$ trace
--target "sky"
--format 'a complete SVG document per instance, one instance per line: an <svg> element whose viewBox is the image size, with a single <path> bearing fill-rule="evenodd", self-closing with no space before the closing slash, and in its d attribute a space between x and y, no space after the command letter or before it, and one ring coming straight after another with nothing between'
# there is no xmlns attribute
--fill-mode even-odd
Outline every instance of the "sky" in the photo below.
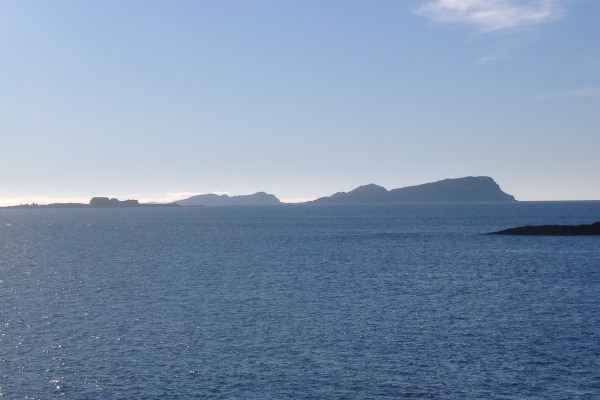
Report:
<svg viewBox="0 0 600 400"><path fill-rule="evenodd" d="M519 200L600 200L600 1L594 0L243 0L88 0L0 0L0 205L77 201L86 202L95 195L144 201L172 201L203 193L239 195L264 191L288 202L315 198L373 183L390 189L467 176L489 176Z"/></svg>

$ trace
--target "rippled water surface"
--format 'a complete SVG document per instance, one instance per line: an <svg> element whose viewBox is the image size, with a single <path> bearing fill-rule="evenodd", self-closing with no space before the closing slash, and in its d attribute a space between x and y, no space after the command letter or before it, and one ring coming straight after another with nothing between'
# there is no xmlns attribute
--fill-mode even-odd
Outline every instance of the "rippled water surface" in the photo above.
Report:
<svg viewBox="0 0 600 400"><path fill-rule="evenodd" d="M419 204L365 206L322 206L0 210L0 393L9 399L143 399L171 398L273 399L422 399L588 399L600 397L600 237L509 237L476 235L519 225L588 223L600 220L600 202L573 203Z"/></svg>

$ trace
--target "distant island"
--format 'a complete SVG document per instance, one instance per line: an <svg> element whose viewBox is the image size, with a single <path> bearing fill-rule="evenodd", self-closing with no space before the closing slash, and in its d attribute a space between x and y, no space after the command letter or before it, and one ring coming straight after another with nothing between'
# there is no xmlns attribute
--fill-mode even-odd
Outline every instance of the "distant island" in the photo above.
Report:
<svg viewBox="0 0 600 400"><path fill-rule="evenodd" d="M254 206L259 205L279 205L283 204L276 196L263 192L259 192L254 194L233 196L210 194L198 195L182 200L174 202L178 205L183 206L243 206L250 205Z"/></svg>
<svg viewBox="0 0 600 400"><path fill-rule="evenodd" d="M515 197L502 191L497 183L490 177L480 176L482 177L468 177L453 179L447 179L431 183L389 190L374 184L361 186L349 192L341 192L309 202L313 204L339 204L362 203L395 203L418 202L461 202L516 201Z"/></svg>
<svg viewBox="0 0 600 400"><path fill-rule="evenodd" d="M4 208L19 208L17 209L26 208L28 209L33 208L107 208L130 207L175 207L178 205L173 203L163 204L142 204L137 200L127 200L121 201L115 198L101 197L93 197L88 204L82 203L55 203L44 205L32 204L28 204L13 206L1 207Z"/></svg>

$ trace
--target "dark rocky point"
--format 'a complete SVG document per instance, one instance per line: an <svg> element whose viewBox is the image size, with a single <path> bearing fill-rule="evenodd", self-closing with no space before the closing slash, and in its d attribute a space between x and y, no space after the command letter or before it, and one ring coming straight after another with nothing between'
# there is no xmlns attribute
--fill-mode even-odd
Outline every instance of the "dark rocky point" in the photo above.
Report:
<svg viewBox="0 0 600 400"><path fill-rule="evenodd" d="M490 233L487 234L491 235L521 235L544 236L583 236L600 235L600 222L596 222L596 223L584 225L552 225L530 226L517 227Z"/></svg>

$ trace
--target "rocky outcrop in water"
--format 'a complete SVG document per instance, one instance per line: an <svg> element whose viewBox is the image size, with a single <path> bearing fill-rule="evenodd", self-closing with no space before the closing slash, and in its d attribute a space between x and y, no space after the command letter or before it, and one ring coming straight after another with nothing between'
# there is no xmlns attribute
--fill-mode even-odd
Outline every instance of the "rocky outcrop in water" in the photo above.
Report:
<svg viewBox="0 0 600 400"><path fill-rule="evenodd" d="M596 222L596 223L584 225L552 225L530 226L517 227L490 233L488 235L522 235L545 236L583 236L600 235L600 222Z"/></svg>

